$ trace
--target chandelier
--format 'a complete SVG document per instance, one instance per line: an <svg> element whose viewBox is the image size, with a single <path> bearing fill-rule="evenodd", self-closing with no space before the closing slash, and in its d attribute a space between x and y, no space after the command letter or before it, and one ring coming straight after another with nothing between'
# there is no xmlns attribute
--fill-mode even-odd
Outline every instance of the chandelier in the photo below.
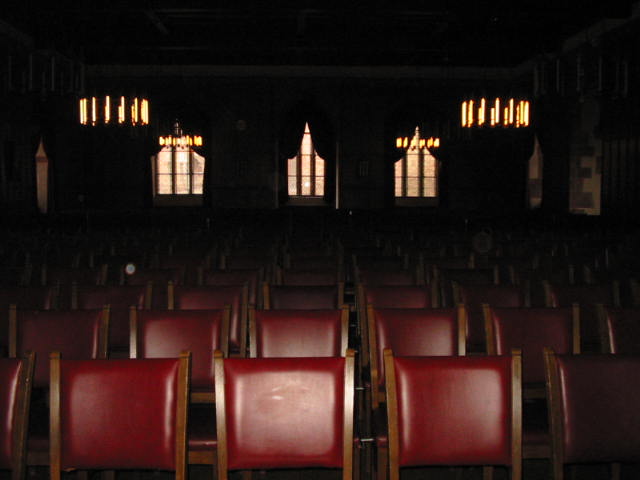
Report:
<svg viewBox="0 0 640 480"><path fill-rule="evenodd" d="M405 149L414 150L427 148L428 149L436 148L440 147L440 138L438 137L421 138L420 135L419 128L416 127L415 132L413 137L396 137L396 148L401 149Z"/></svg>
<svg viewBox="0 0 640 480"><path fill-rule="evenodd" d="M184 134L178 121L176 120L173 126L173 132L169 135L159 137L159 146L169 146L185 148L188 147L198 147L203 145L203 138L199 135L192 135Z"/></svg>
<svg viewBox="0 0 640 480"><path fill-rule="evenodd" d="M516 128L527 127L530 125L530 104L529 100L510 98L503 102L498 96L491 101L483 97L479 99L472 99L464 100L461 104L461 126L465 128L478 127L512 127Z"/></svg>
<svg viewBox="0 0 640 480"><path fill-rule="evenodd" d="M113 96L108 95L101 97L95 96L79 98L79 118L80 124L89 126L108 125L118 125L145 126L149 124L149 103L147 99L137 97Z"/></svg>

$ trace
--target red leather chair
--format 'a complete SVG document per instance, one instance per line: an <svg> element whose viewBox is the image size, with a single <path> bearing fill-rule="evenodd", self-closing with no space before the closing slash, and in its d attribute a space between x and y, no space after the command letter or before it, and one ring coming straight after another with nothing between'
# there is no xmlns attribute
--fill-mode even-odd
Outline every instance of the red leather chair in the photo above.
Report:
<svg viewBox="0 0 640 480"><path fill-rule="evenodd" d="M358 268L356 270L356 283L360 283L366 285L418 285L422 283L422 279L419 279L417 270L401 269L388 269L390 270Z"/></svg>
<svg viewBox="0 0 640 480"><path fill-rule="evenodd" d="M391 348L396 356L443 356L466 355L466 333L467 313L463 304L450 308L375 308L369 304L368 322L371 381L372 407L377 408L380 402L384 402L384 382L383 351Z"/></svg>
<svg viewBox="0 0 640 480"><path fill-rule="evenodd" d="M469 286L487 286L500 284L499 270L497 266L491 267L475 268L459 269L461 268L448 269L436 269L434 276L440 288L441 304L444 306L453 306L455 301L454 297L453 284L456 283Z"/></svg>
<svg viewBox="0 0 640 480"><path fill-rule="evenodd" d="M529 306L528 295L522 287L517 285L504 285L500 284L474 285L464 284L454 281L452 283L453 299L456 304L464 303L468 311L469 322L468 327L468 345L470 351L478 353L486 351L486 336L484 327L483 304L487 304L497 307L509 307L513 308Z"/></svg>
<svg viewBox="0 0 640 480"><path fill-rule="evenodd" d="M176 357L182 350L191 352L190 402L188 420L188 464L214 464L217 441L215 427L214 397L213 354L215 350L220 350L224 356L228 356L228 334L230 307L223 310L149 310L139 311L131 308L131 358L159 358Z"/></svg>
<svg viewBox="0 0 640 480"><path fill-rule="evenodd" d="M377 457L377 475L379 479L386 479L388 454L388 433L384 409L379 406L386 401L383 351L390 348L396 356L445 356L466 355L466 328L467 316L465 308L462 304L454 308L409 309L387 308L374 308L369 305L368 322L370 361L369 359L371 381L369 387L371 409L371 417L370 421L375 438Z"/></svg>
<svg viewBox="0 0 640 480"><path fill-rule="evenodd" d="M344 480L355 478L352 471L358 462L353 460L354 432L354 352L348 349L345 357L319 358L273 358L223 359L219 354L215 361L216 412L218 436L218 480L227 480L229 471L240 470L300 469L317 468L342 469Z"/></svg>
<svg viewBox="0 0 640 480"><path fill-rule="evenodd" d="M73 469L88 470L149 469L175 471L177 480L186 480L186 423L187 417L189 356L185 353L179 358L135 360L129 359L101 360L64 360L55 352L51 359L51 480L60 480L62 471Z"/></svg>
<svg viewBox="0 0 640 480"><path fill-rule="evenodd" d="M250 309L249 318L250 356L254 358L329 357L335 357L344 356L348 345L348 319L349 311L346 305L342 309L334 310L260 310Z"/></svg>
<svg viewBox="0 0 640 480"><path fill-rule="evenodd" d="M9 307L14 304L18 309L37 310L49 310L57 307L59 288L56 286L0 286L0 356L6 355L8 348Z"/></svg>
<svg viewBox="0 0 640 480"><path fill-rule="evenodd" d="M640 355L613 355L599 354L569 355L556 354L547 348L546 355L548 393L551 411L553 480L563 480L565 465L596 463L613 463L614 479L620 472L620 463L636 463L640 462L640 386L638 375L640 368Z"/></svg>
<svg viewBox="0 0 640 480"><path fill-rule="evenodd" d="M333 286L343 281L343 276L341 272L335 268L317 268L313 269L278 269L276 277L276 285L287 285L291 286L296 285L316 285Z"/></svg>
<svg viewBox="0 0 640 480"><path fill-rule="evenodd" d="M9 333L10 338L9 353L12 358L22 357L29 351L33 351L36 356L33 384L34 389L30 409L30 421L27 452L27 465L49 465L49 415L46 394L49 388L49 371L47 362L50 352L55 350L60 351L70 359L105 359L107 354L108 309L65 311L43 310L44 311L19 310L11 309Z"/></svg>
<svg viewBox="0 0 640 480"><path fill-rule="evenodd" d="M248 291L248 304L253 305L257 308L262 308L262 293L260 288L264 275L263 269L208 270L202 269L199 273L199 285L208 286L218 286L241 285L246 283Z"/></svg>
<svg viewBox="0 0 640 480"><path fill-rule="evenodd" d="M588 353L600 352L602 347L599 343L600 339L598 323L597 309L596 305L601 304L614 307L620 307L620 298L619 283L614 281L603 284L581 285L572 285L556 283L545 281L544 286L546 307L567 307L576 302L580 305L581 321L581 335L584 351Z"/></svg>
<svg viewBox="0 0 640 480"><path fill-rule="evenodd" d="M609 307L599 304L597 306L600 323L601 345L603 349L603 353L622 354L640 354L640 308L621 308Z"/></svg>
<svg viewBox="0 0 640 480"><path fill-rule="evenodd" d="M487 351L489 355L508 355L512 349L517 348L522 351L523 362L522 377L524 402L523 407L523 458L549 458L551 445L548 424L548 409L544 384L545 380L544 348L551 347L562 353L580 354L579 306L576 304L571 307L563 308L503 308L484 305L485 327L487 334Z"/></svg>
<svg viewBox="0 0 640 480"><path fill-rule="evenodd" d="M26 447L31 389L34 365L34 354L31 352L23 358L17 359L0 358L0 470L10 470L12 480L24 480L26 457Z"/></svg>
<svg viewBox="0 0 640 480"><path fill-rule="evenodd" d="M163 358L177 356L182 351L190 351L192 357L191 364L190 397L192 402L213 403L213 352L220 349L226 357L228 353L228 335L230 306L223 309L207 310L144 310L130 309L130 325L131 331L130 358Z"/></svg>
<svg viewBox="0 0 640 480"><path fill-rule="evenodd" d="M41 266L40 275L40 281L41 285L65 285L69 286L74 282L79 284L96 285L104 285L107 279L108 271L108 266L106 263L95 267L74 267L52 266L45 263Z"/></svg>
<svg viewBox="0 0 640 480"><path fill-rule="evenodd" d="M151 309L152 291L152 285L150 281L147 285L112 285L104 286L72 285L71 298L71 309L94 309L101 308L105 306L109 306L109 349L110 356L122 356L123 352L129 352L129 310L131 306L141 309Z"/></svg>
<svg viewBox="0 0 640 480"><path fill-rule="evenodd" d="M203 286L193 286L175 285L170 282L168 286L168 310L198 310L223 309L230 305L229 336L229 353L233 356L246 356L248 301L248 290L247 285Z"/></svg>
<svg viewBox="0 0 640 480"><path fill-rule="evenodd" d="M510 467L512 480L519 480L522 474L521 441L520 355L516 352L510 356L394 357L389 349L385 353L387 412L389 428L389 480L399 480L401 467L483 465L487 479L496 465Z"/></svg>
<svg viewBox="0 0 640 480"><path fill-rule="evenodd" d="M356 300L357 320L361 338L362 362L362 367L368 367L370 355L369 351L368 326L367 314L369 305L375 308L432 308L439 307L436 282L427 286L405 285L368 285L358 284L356 294Z"/></svg>
<svg viewBox="0 0 640 480"><path fill-rule="evenodd" d="M168 294L167 287L170 281L173 285L183 285L185 280L185 267L163 268L146 268L138 267L131 273L127 272L126 265L120 269L123 273L119 284L124 285L132 285L145 286L151 284L152 292L151 308L156 309L164 309L168 308L167 301Z"/></svg>
<svg viewBox="0 0 640 480"><path fill-rule="evenodd" d="M340 283L332 285L272 285L266 282L263 285L264 309L340 309L344 303L344 284Z"/></svg>

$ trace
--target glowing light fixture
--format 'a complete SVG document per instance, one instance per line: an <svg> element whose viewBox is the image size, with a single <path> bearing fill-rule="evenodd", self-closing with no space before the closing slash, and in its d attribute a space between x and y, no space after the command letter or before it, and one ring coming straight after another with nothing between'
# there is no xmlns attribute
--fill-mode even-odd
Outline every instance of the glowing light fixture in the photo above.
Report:
<svg viewBox="0 0 640 480"><path fill-rule="evenodd" d="M490 102L485 98L481 98L477 101L472 99L464 100L461 104L461 126L465 128L480 127L496 127L521 128L530 126L530 104L529 100L510 98L503 102L498 96Z"/></svg>
<svg viewBox="0 0 640 480"><path fill-rule="evenodd" d="M184 134L177 119L173 126L173 133L169 135L159 137L159 145L162 146L189 147L199 147L203 145L203 138L199 135L192 135Z"/></svg>
<svg viewBox="0 0 640 480"><path fill-rule="evenodd" d="M416 128L416 134L412 137L396 137L396 148L403 149L412 150L439 148L440 146L440 138L438 137L421 138L418 130Z"/></svg>
<svg viewBox="0 0 640 480"><path fill-rule="evenodd" d="M118 103L111 96L107 95L103 97L94 96L81 98L79 100L79 120L82 125L92 126L116 124L121 125L144 126L149 124L149 103L147 99L136 97L128 98L124 96L120 96Z"/></svg>

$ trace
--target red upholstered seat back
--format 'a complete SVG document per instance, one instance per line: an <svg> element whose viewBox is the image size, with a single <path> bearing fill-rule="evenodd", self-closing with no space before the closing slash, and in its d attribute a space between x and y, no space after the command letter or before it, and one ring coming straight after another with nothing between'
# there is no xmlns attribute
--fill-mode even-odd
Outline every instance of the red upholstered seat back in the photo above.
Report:
<svg viewBox="0 0 640 480"><path fill-rule="evenodd" d="M0 308L2 312L6 312L10 305L14 304L19 309L42 309L47 310L53 307L53 303L55 299L55 288L50 286L44 287L36 287L32 286L24 287L1 286L0 289Z"/></svg>
<svg viewBox="0 0 640 480"><path fill-rule="evenodd" d="M224 310L148 310L137 312L137 358L165 358L176 357L183 351L190 351L192 355L191 369L191 386L195 389L212 391L214 382L213 371L213 352L217 349L222 349L221 344L222 325Z"/></svg>
<svg viewBox="0 0 640 480"><path fill-rule="evenodd" d="M364 286L365 299L367 304L371 304L375 308L430 308L433 304L429 289L422 286L408 286L386 285L384 286Z"/></svg>
<svg viewBox="0 0 640 480"><path fill-rule="evenodd" d="M0 360L0 469L12 469L15 444L14 438L15 422L15 416L17 415L20 372L21 368L24 368L22 360L18 359L8 359L4 358Z"/></svg>
<svg viewBox="0 0 640 480"><path fill-rule="evenodd" d="M339 468L343 465L344 386L345 358L243 359L224 359L227 446L228 446L228 469L255 469L320 467Z"/></svg>
<svg viewBox="0 0 640 480"><path fill-rule="evenodd" d="M497 308L491 307L491 314L497 355L508 355L513 348L521 349L523 360L522 374L524 383L536 383L545 381L544 348L548 347L559 353L573 353L573 317L571 308Z"/></svg>
<svg viewBox="0 0 640 480"><path fill-rule="evenodd" d="M614 303L612 286L604 284L600 285L569 285L551 284L549 291L551 298L551 306L569 306L573 303L577 303L584 307L594 305L598 303L606 305L613 305Z"/></svg>
<svg viewBox="0 0 640 480"><path fill-rule="evenodd" d="M166 286L169 281L171 281L175 284L182 284L184 280L185 270L185 266L180 267L168 268L139 268L132 274L123 276L127 285L145 285L149 282L153 283L154 287L159 287Z"/></svg>
<svg viewBox="0 0 640 480"><path fill-rule="evenodd" d="M54 307L56 288L51 286L43 287L30 287L0 286L0 352L8 346L8 313L10 305L16 305L18 309L40 309L47 310Z"/></svg>
<svg viewBox="0 0 640 480"><path fill-rule="evenodd" d="M68 359L94 359L100 357L101 327L104 313L102 309L55 311L17 311L16 324L16 357L23 356L28 350L36 353L36 362L34 378L34 386L49 386L49 370L48 359L51 351L58 351Z"/></svg>
<svg viewBox="0 0 640 480"><path fill-rule="evenodd" d="M523 290L519 286L511 285L470 285L458 284L457 286L460 296L458 300L466 305L469 317L468 334L470 344L475 345L482 344L485 338L484 325L484 320L482 310L482 304L487 304L497 307L525 307Z"/></svg>
<svg viewBox="0 0 640 480"><path fill-rule="evenodd" d="M142 285L120 285L116 286L77 286L77 303L76 308L81 309L94 309L101 308L106 305L109 305L109 345L123 347L129 345L129 307L134 306L138 309L145 309L146 293L146 286Z"/></svg>
<svg viewBox="0 0 640 480"><path fill-rule="evenodd" d="M375 322L376 346L376 356L378 364L379 378L379 385L384 384L383 365L383 351L388 348L392 350L395 356L447 356L458 355L458 308L410 309L373 309Z"/></svg>
<svg viewBox="0 0 640 480"><path fill-rule="evenodd" d="M416 285L415 271L410 270L395 269L383 270L361 269L358 273L359 282L365 285Z"/></svg>
<svg viewBox="0 0 640 480"><path fill-rule="evenodd" d="M255 348L251 347L257 357L335 357L343 355L342 346L342 310L256 310L255 315Z"/></svg>
<svg viewBox="0 0 640 480"><path fill-rule="evenodd" d="M508 465L512 464L511 439L512 434L511 375L511 357L473 356L469 357L399 357L393 359L395 371L398 415L399 466L442 465L472 465L477 464Z"/></svg>
<svg viewBox="0 0 640 480"><path fill-rule="evenodd" d="M262 276L262 269L237 269L235 270L207 270L203 272L202 284L206 286L229 286L247 284L248 292L248 303L255 305L257 304L259 286Z"/></svg>
<svg viewBox="0 0 640 480"><path fill-rule="evenodd" d="M281 281L282 285L318 285L333 286L337 284L339 275L336 269L327 269L323 270L319 269L295 270L288 269L281 271Z"/></svg>
<svg viewBox="0 0 640 480"><path fill-rule="evenodd" d="M224 309L228 304L231 308L229 327L229 345L236 350L240 347L242 332L247 332L242 327L242 322L246 322L246 294L247 288L245 285L221 286L205 286L197 287L176 285L174 288L174 308L182 310L217 309Z"/></svg>
<svg viewBox="0 0 640 480"><path fill-rule="evenodd" d="M66 361L62 359L60 365L61 468L99 469L122 468L148 468L174 470L176 466L176 410L178 391L179 359Z"/></svg>
<svg viewBox="0 0 640 480"><path fill-rule="evenodd" d="M640 461L640 414L638 408L640 404L640 383L637 376L640 371L640 356L612 355L557 355L557 362L560 384L563 431L564 463L570 463L624 461L635 462Z"/></svg>
<svg viewBox="0 0 640 480"><path fill-rule="evenodd" d="M322 285L317 285L301 286L303 285L270 286L270 309L337 309L341 307L339 304L339 288L336 284L328 286Z"/></svg>
<svg viewBox="0 0 640 480"><path fill-rule="evenodd" d="M605 307L605 329L608 343L607 348L611 353L620 354L640 354L640 308L617 308Z"/></svg>

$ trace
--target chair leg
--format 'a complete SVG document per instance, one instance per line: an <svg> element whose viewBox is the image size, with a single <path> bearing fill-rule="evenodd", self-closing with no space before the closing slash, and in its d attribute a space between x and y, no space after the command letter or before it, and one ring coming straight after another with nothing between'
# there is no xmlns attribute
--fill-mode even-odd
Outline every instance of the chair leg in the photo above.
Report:
<svg viewBox="0 0 640 480"><path fill-rule="evenodd" d="M377 480L387 480L388 460L388 449L379 447L376 450L376 457L377 455L376 464L376 470L377 468L376 476Z"/></svg>
<svg viewBox="0 0 640 480"><path fill-rule="evenodd" d="M105 470L100 472L100 480L114 480L116 479L116 475L114 470Z"/></svg>
<svg viewBox="0 0 640 480"><path fill-rule="evenodd" d="M615 462L611 464L611 479L614 480L620 480L621 478L621 465L619 462Z"/></svg>
<svg viewBox="0 0 640 480"><path fill-rule="evenodd" d="M494 476L494 467L492 466L483 466L483 480L493 480Z"/></svg>

